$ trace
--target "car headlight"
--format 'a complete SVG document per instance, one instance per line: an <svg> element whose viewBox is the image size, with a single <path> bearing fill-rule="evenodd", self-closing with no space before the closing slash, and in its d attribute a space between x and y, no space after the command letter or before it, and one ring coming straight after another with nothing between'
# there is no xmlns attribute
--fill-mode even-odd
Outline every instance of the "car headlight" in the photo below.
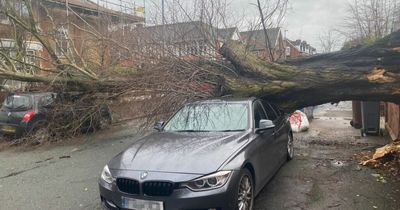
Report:
<svg viewBox="0 0 400 210"><path fill-rule="evenodd" d="M107 183L111 184L113 181L114 180L108 167L108 165L106 165L103 170L101 174L101 178Z"/></svg>
<svg viewBox="0 0 400 210"><path fill-rule="evenodd" d="M214 189L221 187L226 184L226 183L229 179L231 174L231 171L221 171L216 173L199 178L189 182L184 183L180 186L186 187L193 191L202 191Z"/></svg>

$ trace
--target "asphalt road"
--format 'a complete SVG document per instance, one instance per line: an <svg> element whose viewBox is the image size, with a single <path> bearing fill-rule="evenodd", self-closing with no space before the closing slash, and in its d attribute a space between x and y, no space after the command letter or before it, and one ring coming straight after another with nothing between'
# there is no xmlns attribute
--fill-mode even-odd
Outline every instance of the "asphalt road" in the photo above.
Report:
<svg viewBox="0 0 400 210"><path fill-rule="evenodd" d="M296 135L296 156L294 160L282 167L275 177L264 189L256 199L255 210L306 209L400 209L400 199L399 184L391 181L390 177L385 177L388 183L378 182L371 174L378 173L368 168L358 166L351 158L354 153L365 149L369 149L385 143L384 139L376 137L370 138L359 138L359 131L350 129L348 104L339 107L325 106L317 109L317 118L311 124L311 128L308 132ZM139 135L134 134L138 129L132 124L122 129L101 133L65 144L50 145L27 151L21 151L21 147L0 151L0 210L16 209L18 210L43 209L100 209L97 182L99 174L104 165L115 155L137 140Z"/></svg>

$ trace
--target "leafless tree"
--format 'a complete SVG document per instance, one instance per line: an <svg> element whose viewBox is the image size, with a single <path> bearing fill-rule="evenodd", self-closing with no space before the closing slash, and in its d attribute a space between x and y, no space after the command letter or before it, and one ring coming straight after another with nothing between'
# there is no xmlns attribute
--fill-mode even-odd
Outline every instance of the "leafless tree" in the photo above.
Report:
<svg viewBox="0 0 400 210"><path fill-rule="evenodd" d="M252 39L259 39L259 38L255 31L260 29L264 30L263 31L265 43L264 44L266 49L268 53L269 60L273 62L276 60L278 60L285 55L285 51L276 51L276 50L271 42L271 38L268 33L267 34L268 29L281 27L280 26L286 15L287 10L288 6L288 0L283 0L263 1L257 0L256 4L251 4L257 9L259 16L255 19L251 21L248 25L249 26L248 31L253 31L255 32L247 37L247 43L248 47L252 45Z"/></svg>
<svg viewBox="0 0 400 210"><path fill-rule="evenodd" d="M342 43L340 43L341 41L340 33L339 33L335 30L329 30L319 35L319 39L321 48L322 49L322 53L329 53L334 51L338 49L337 48L341 46Z"/></svg>
<svg viewBox="0 0 400 210"><path fill-rule="evenodd" d="M357 45L365 43L371 43L391 33L396 27L399 22L400 12L399 8L400 4L399 0L352 0L348 5L349 15L346 20L344 27L344 32L347 37L349 41L348 44L353 45Z"/></svg>

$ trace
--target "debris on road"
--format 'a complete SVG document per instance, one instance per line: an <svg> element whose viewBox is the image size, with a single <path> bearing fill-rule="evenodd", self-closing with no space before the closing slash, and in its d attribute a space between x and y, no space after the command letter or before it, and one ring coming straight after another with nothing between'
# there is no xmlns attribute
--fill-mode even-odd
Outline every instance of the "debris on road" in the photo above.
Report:
<svg viewBox="0 0 400 210"><path fill-rule="evenodd" d="M331 165L337 167L342 167L348 165L346 164L345 163L345 162L337 160L333 160L332 162L331 160Z"/></svg>
<svg viewBox="0 0 400 210"><path fill-rule="evenodd" d="M400 143L394 144L396 143L393 143L377 149L376 150L375 154L373 155L373 159L376 160L380 158L381 158L398 153L400 152Z"/></svg>
<svg viewBox="0 0 400 210"><path fill-rule="evenodd" d="M67 155L63 156L60 156L59 159L64 159L71 158L71 156Z"/></svg>
<svg viewBox="0 0 400 210"><path fill-rule="evenodd" d="M353 155L358 160L360 165L367 166L374 168L380 169L384 171L389 173L395 177L399 177L397 176L400 175L400 142L396 142L386 145L375 150L375 152L369 151L365 151L361 153Z"/></svg>
<svg viewBox="0 0 400 210"><path fill-rule="evenodd" d="M308 130L309 128L309 122L307 116L302 112L298 110L297 110L290 116L289 120L291 125L292 131L297 133L299 132L303 132Z"/></svg>
<svg viewBox="0 0 400 210"><path fill-rule="evenodd" d="M384 176L378 173L373 173L375 174L370 174L377 179L376 180L376 181L384 183L388 183L387 182L384 177Z"/></svg>

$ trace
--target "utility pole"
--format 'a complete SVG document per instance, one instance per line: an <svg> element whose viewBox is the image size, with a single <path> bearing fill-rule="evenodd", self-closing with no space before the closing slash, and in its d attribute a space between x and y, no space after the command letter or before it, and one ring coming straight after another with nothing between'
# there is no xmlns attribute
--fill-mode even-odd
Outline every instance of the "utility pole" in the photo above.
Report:
<svg viewBox="0 0 400 210"><path fill-rule="evenodd" d="M160 0L162 1L162 56L166 55L165 54L166 43L164 42L166 42L165 38L166 32L165 23L166 25L165 16L165 4L164 0Z"/></svg>
<svg viewBox="0 0 400 210"><path fill-rule="evenodd" d="M166 24L165 17L165 4L164 0L162 0L162 24L165 25Z"/></svg>
<svg viewBox="0 0 400 210"><path fill-rule="evenodd" d="M69 0L66 0L66 9L67 19L69 15Z"/></svg>
<svg viewBox="0 0 400 210"><path fill-rule="evenodd" d="M144 25L146 25L146 19L147 21L146 14L146 8L147 10L146 5L146 0L143 0L144 14Z"/></svg>
<svg viewBox="0 0 400 210"><path fill-rule="evenodd" d="M264 33L266 42L266 49L269 51L271 62L273 62L275 61L269 37L268 35L266 26L265 21L266 21L262 9L261 5L260 0L257 0L258 7L262 23Z"/></svg>

